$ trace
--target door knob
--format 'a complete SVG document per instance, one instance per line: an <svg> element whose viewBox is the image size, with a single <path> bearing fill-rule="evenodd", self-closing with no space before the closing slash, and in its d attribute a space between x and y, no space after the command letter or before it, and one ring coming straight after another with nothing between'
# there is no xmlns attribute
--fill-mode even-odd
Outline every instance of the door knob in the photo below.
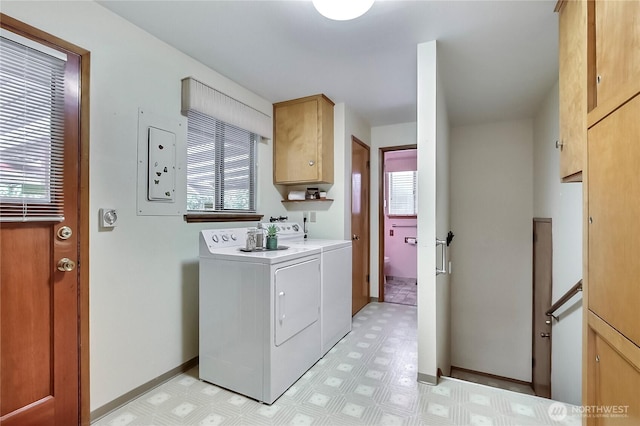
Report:
<svg viewBox="0 0 640 426"><path fill-rule="evenodd" d="M353 234L352 239L353 240L359 240L359 236L355 234Z"/></svg>
<svg viewBox="0 0 640 426"><path fill-rule="evenodd" d="M540 335L540 337L545 338L550 338L550 333L545 333L541 332Z"/></svg>
<svg viewBox="0 0 640 426"><path fill-rule="evenodd" d="M74 270L76 265L75 262L67 258L63 258L58 261L57 265L57 269L60 271L65 272L69 272Z"/></svg>

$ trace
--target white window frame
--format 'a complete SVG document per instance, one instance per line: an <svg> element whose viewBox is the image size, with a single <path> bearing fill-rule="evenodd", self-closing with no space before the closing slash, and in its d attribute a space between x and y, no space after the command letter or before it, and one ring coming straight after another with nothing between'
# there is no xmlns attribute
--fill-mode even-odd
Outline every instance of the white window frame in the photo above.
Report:
<svg viewBox="0 0 640 426"><path fill-rule="evenodd" d="M401 216L416 217L418 212L417 171L396 171L387 173L388 191L388 216Z"/></svg>

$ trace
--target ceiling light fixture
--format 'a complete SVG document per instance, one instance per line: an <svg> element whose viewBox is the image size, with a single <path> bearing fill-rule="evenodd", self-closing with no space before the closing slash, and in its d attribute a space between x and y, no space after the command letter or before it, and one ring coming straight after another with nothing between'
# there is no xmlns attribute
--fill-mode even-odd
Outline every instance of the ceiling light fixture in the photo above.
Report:
<svg viewBox="0 0 640 426"><path fill-rule="evenodd" d="M313 4L318 12L329 19L342 21L355 19L367 12L373 4L375 0L313 0Z"/></svg>

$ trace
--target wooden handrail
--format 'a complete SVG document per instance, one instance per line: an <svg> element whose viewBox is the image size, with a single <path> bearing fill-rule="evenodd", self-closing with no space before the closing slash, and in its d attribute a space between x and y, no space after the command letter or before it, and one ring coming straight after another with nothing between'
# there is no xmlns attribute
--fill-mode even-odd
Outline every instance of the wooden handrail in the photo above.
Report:
<svg viewBox="0 0 640 426"><path fill-rule="evenodd" d="M553 318L553 313L558 309L576 294L582 290L582 278L572 287L557 301L545 312L546 316L552 316Z"/></svg>

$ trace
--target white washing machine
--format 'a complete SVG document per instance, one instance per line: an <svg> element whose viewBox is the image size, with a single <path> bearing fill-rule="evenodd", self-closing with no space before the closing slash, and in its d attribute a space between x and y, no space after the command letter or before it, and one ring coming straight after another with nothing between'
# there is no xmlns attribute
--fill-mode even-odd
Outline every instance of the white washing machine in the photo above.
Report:
<svg viewBox="0 0 640 426"><path fill-rule="evenodd" d="M239 228L228 230L205 230L200 232L199 304L200 336L199 373L201 379L271 405L283 393L321 357L320 298L320 248L292 247L282 250L243 252L239 249L244 247L247 228Z"/></svg>
<svg viewBox="0 0 640 426"><path fill-rule="evenodd" d="M321 252L321 345L322 356L325 354L351 330L352 322L351 310L352 306L352 242L348 240L305 239L303 230L298 223L291 222L276 222L280 242L292 247L319 248ZM262 229L273 223L261 223Z"/></svg>

